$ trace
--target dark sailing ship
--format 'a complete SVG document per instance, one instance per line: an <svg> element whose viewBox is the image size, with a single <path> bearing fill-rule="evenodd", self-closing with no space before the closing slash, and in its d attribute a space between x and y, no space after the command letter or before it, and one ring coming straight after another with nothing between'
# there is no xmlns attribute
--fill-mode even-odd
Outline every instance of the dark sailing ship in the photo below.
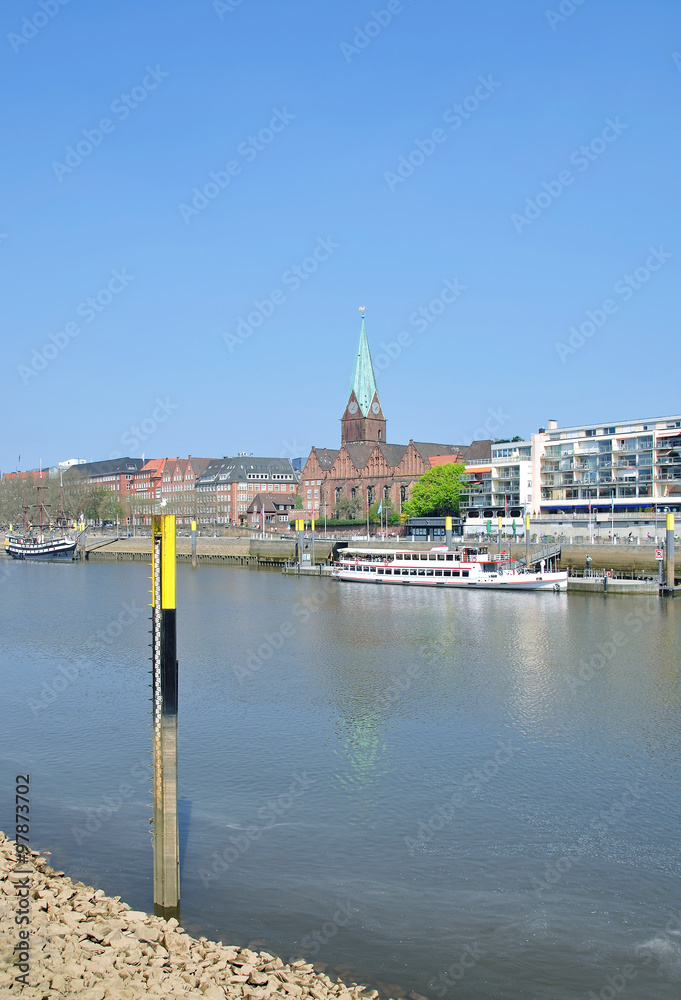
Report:
<svg viewBox="0 0 681 1000"><path fill-rule="evenodd" d="M47 506L42 502L41 492L46 486L38 486L38 522L38 526L28 525L28 508L25 504L23 509L24 519L23 533L9 532L5 540L5 550L13 559L51 560L65 559L74 560L77 543L77 538L70 538L66 533L67 521L63 508L62 500L59 513L52 526L47 515Z"/></svg>

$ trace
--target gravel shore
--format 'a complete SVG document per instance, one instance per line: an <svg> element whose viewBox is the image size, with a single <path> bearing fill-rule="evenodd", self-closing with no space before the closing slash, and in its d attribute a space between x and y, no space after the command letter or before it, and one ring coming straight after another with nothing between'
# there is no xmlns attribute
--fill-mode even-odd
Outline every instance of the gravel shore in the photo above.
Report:
<svg viewBox="0 0 681 1000"><path fill-rule="evenodd" d="M107 897L104 892L71 880L63 872L52 869L44 857L33 851L17 863L16 844L0 832L0 998L68 997L83 1000L136 1000L143 997L219 1000L239 998L295 1000L309 996L319 1000L375 1000L379 993L330 979L302 959L288 964L270 954L189 937L174 919L167 920L132 909L118 897ZM20 933L24 926L16 924L22 882L28 885L29 941L21 945ZM28 986L15 978L22 973L14 958L23 958L14 948L19 945L28 951Z"/></svg>

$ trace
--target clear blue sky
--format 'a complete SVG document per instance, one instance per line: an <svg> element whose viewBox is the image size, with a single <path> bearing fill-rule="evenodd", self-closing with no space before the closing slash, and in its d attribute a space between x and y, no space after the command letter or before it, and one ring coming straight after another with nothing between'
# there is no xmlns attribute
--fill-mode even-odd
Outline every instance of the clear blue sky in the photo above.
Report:
<svg viewBox="0 0 681 1000"><path fill-rule="evenodd" d="M376 367L390 441L467 442L495 412L499 436L526 435L553 416L562 424L679 412L680 129L681 9L675 0L587 0L583 2L395 0L389 20L385 0L247 0L102 3L13 0L0 11L4 134L0 220L3 362L1 470L73 458L102 459L114 453L141 455L306 454L311 444L337 446L363 306L374 359L403 332L399 356ZM256 300L271 314L242 343L225 341ZM571 354L555 348L609 298L591 337L574 337ZM225 184L193 209L194 190L210 183L212 171ZM294 272L315 250L323 260L301 281ZM440 128L424 153L416 147Z"/></svg>

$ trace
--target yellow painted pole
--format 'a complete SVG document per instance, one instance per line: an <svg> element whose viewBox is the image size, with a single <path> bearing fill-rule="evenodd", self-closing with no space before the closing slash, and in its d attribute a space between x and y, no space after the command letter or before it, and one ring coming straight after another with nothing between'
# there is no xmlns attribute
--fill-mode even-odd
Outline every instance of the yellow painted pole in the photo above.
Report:
<svg viewBox="0 0 681 1000"><path fill-rule="evenodd" d="M179 918L180 890L178 821L177 812L177 745L178 667L176 648L176 576L175 515L154 515L152 519L153 552L152 559L152 637L153 743L153 835L154 911L156 915Z"/></svg>
<svg viewBox="0 0 681 1000"><path fill-rule="evenodd" d="M445 519L446 543L447 549L451 549L452 545L452 528L453 522L451 516L446 516Z"/></svg>
<svg viewBox="0 0 681 1000"><path fill-rule="evenodd" d="M530 541L530 515L526 514L525 521L525 554L526 568L528 572L530 568L529 563Z"/></svg>
<svg viewBox="0 0 681 1000"><path fill-rule="evenodd" d="M193 570L197 568L197 522L192 519L191 526L191 543L192 565Z"/></svg>
<svg viewBox="0 0 681 1000"><path fill-rule="evenodd" d="M675 563L674 540L675 519L674 513L668 512L666 519L665 565L665 581L667 589L674 588L675 582Z"/></svg>

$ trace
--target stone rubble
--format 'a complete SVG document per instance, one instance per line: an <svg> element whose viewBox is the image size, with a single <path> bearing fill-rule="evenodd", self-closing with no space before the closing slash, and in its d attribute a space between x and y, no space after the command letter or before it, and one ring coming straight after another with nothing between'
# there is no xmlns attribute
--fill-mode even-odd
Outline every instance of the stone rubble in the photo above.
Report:
<svg viewBox="0 0 681 1000"><path fill-rule="evenodd" d="M378 992L359 985L334 981L301 959L289 964L270 954L189 937L174 918L167 920L132 909L118 897L107 897L104 892L71 880L62 871L56 871L34 850L19 867L16 862L16 845L0 831L0 998L77 998L81 1000L132 1000L149 997L183 1000L237 1000L293 1000L310 997L316 1000L376 1000ZM13 955L19 928L15 925L16 889L9 874L17 868L30 869L30 987L16 982Z"/></svg>

